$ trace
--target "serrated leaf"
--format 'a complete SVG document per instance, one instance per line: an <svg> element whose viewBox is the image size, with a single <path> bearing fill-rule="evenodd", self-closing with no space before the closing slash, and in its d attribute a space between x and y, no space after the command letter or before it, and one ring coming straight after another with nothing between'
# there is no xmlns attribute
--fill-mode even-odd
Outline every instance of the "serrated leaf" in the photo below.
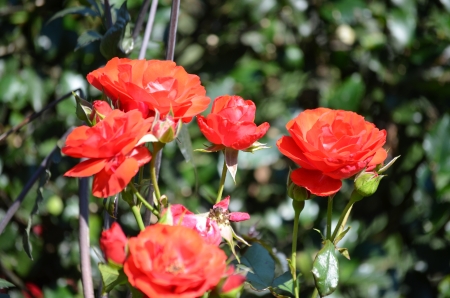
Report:
<svg viewBox="0 0 450 298"><path fill-rule="evenodd" d="M58 18L60 18L65 16L69 14L76 14L86 16L94 16L92 17L100 16L99 13L87 7L83 6L78 6L80 7L70 7L62 10L57 13L50 18L47 22L47 24Z"/></svg>
<svg viewBox="0 0 450 298"><path fill-rule="evenodd" d="M102 39L101 38L100 50L102 54L106 59L110 59L114 57L126 57L127 53L123 50L122 46L122 42L124 37L127 24L131 19L126 7L127 0L125 1L117 13L117 19L113 26L107 30Z"/></svg>
<svg viewBox="0 0 450 298"><path fill-rule="evenodd" d="M350 258L349 253L347 248L338 248L338 250L341 254L342 255L349 260L350 260Z"/></svg>
<svg viewBox="0 0 450 298"><path fill-rule="evenodd" d="M237 170L238 164L238 155L239 151L231 148L226 148L224 151L224 156L227 168L231 175L233 179L234 183L236 183L235 178Z"/></svg>
<svg viewBox="0 0 450 298"><path fill-rule="evenodd" d="M241 263L246 266L252 271L247 273L247 280L254 289L258 290L262 290L266 289L271 286L274 278L275 265L274 261L267 250L258 243L254 243L245 253L241 258Z"/></svg>
<svg viewBox="0 0 450 298"><path fill-rule="evenodd" d="M15 287L15 285L5 280L0 278L0 289L8 288L13 287Z"/></svg>
<svg viewBox="0 0 450 298"><path fill-rule="evenodd" d="M335 291L338 285L339 277L339 267L334 245L330 240L326 240L323 248L319 252L316 257L313 263L313 267L312 271L315 282L316 287L318 290L321 297L329 295Z"/></svg>
<svg viewBox="0 0 450 298"><path fill-rule="evenodd" d="M100 40L103 36L97 32L92 30L89 30L84 32L78 37L77 41L77 45L75 49L73 50L75 51L82 47L83 47L95 41Z"/></svg>
<svg viewBox="0 0 450 298"><path fill-rule="evenodd" d="M334 241L334 244L337 245L337 244L346 234L350 229L351 228L350 226L348 227L337 236Z"/></svg>
<svg viewBox="0 0 450 298"><path fill-rule="evenodd" d="M177 137L177 143L180 150L180 151L185 159L186 162L192 162L193 160L193 149L190 135L186 125L182 125L179 133Z"/></svg>
<svg viewBox="0 0 450 298"><path fill-rule="evenodd" d="M111 291L114 287L121 284L125 284L128 280L127 277L124 272L123 269L115 268L111 266L101 263L99 263L99 271L100 271L103 283L103 293L107 293Z"/></svg>

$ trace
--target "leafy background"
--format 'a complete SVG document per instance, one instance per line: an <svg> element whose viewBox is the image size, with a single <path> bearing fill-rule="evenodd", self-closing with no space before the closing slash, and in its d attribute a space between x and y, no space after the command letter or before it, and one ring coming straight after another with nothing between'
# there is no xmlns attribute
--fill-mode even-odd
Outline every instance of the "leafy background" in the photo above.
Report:
<svg viewBox="0 0 450 298"><path fill-rule="evenodd" d="M351 260L340 258L341 273L339 289L331 297L450 297L450 87L450 1L402 0L383 1L341 0L333 1L279 0L182 0L175 60L189 72L199 75L210 97L226 94L237 94L258 104L256 123L268 121L272 126L264 140L272 148L252 154L240 153L237 184L227 183L225 193L232 196L231 210L249 211L253 218L237 227L241 234L274 247L273 253L282 261L290 252L293 212L286 194L285 181L291 163L279 154L274 144L285 131L284 124L304 109L322 106L356 111L388 132L387 148L391 157L402 155L383 180L376 194L356 204L349 223L352 228L340 245L349 248ZM90 101L101 95L86 83L85 75L107 62L100 52L100 40L75 50L78 37L89 29L104 35L106 30L100 18L88 13L67 15L48 22L52 16L65 8L84 6L94 8L87 0L74 1L40 0L0 0L0 131L4 132L57 98L76 88L82 88ZM22 289L31 283L43 289L45 297L81 297L78 240L78 209L77 182L61 175L78 161L64 157L50 167L51 178L42 190L43 200L33 222L31 237L33 262L23 250L22 237L37 196L37 185L30 193L0 238L0 275L18 286L7 292L12 297L22 297ZM70 97L0 144L0 220L43 159L52 149L69 126L81 124L75 116L75 101ZM217 186L222 162L220 155L195 153L194 159L199 183L197 188L192 163L186 163L174 143L164 150L161 177L164 191L172 202L179 202L198 212L208 211ZM301 217L298 263L301 270L301 297L312 294L313 280L310 270L313 258L321 245L320 235L311 228L325 229L326 199L315 198L307 202ZM170 0L161 0L146 59L163 59L170 15ZM101 284L96 263L101 260L98 239L102 226L102 202L92 197L90 203L91 253L95 285ZM131 214L120 204L119 220L128 235L135 235L138 229ZM334 224L349 197L352 185L348 182L335 200ZM206 142L193 121L189 126L194 148L202 148ZM140 0L129 0L127 5L133 27L142 4ZM129 57L137 57L142 40L139 36ZM281 274L286 264L281 262L278 269ZM116 10L123 2L112 1ZM247 291L245 297L255 296L255 292ZM257 294L271 297L266 291ZM124 296L120 291L112 295Z"/></svg>

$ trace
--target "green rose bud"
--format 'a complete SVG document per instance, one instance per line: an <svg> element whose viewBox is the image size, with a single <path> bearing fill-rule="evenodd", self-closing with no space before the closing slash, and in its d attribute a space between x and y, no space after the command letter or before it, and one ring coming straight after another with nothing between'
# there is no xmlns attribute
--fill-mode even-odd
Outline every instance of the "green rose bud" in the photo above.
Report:
<svg viewBox="0 0 450 298"><path fill-rule="evenodd" d="M371 195L375 193L381 180L384 176L385 175L378 175L377 173L371 172L363 172L357 176L354 182L355 189L361 196L366 197Z"/></svg>
<svg viewBox="0 0 450 298"><path fill-rule="evenodd" d="M290 183L289 187L288 185L288 196L294 200L297 201L304 201L309 199L310 197L310 195L308 191L304 188L293 183Z"/></svg>

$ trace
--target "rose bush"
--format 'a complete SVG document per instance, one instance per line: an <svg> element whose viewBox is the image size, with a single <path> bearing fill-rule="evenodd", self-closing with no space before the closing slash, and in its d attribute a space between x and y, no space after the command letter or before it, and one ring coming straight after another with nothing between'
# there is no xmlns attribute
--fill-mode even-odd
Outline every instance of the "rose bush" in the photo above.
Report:
<svg viewBox="0 0 450 298"><path fill-rule="evenodd" d="M266 122L258 126L254 122L256 107L254 103L250 100L245 100L238 96L225 95L218 97L214 100L211 112L207 117L199 115L197 119L199 127L204 136L213 144L238 150L243 150L249 148L252 144L265 135L270 125ZM216 147L216 150L220 150L221 148Z"/></svg>
<svg viewBox="0 0 450 298"><path fill-rule="evenodd" d="M151 155L148 149L138 144L139 140L147 133L152 124L152 119L143 119L141 113L136 110L125 113L119 110L114 110L101 121L93 127L81 126L74 129L67 138L66 143L62 151L65 154L77 158L88 158L88 160L83 161L70 170L65 173L65 176L74 177L86 177L94 175L92 190L94 196L104 198L118 193L123 190L126 186L136 174L141 166L147 163L151 160Z"/></svg>
<svg viewBox="0 0 450 298"><path fill-rule="evenodd" d="M171 61L147 60L132 60L125 58L113 58L103 67L93 71L87 75L87 79L93 86L102 91L110 98L115 106L124 111L138 109L145 118L154 115L157 110L163 119L171 110L175 119L182 119L183 122L187 123L195 116L204 111L208 107L210 100L206 95L205 88L201 85L199 77L195 75L189 74L180 66Z"/></svg>
<svg viewBox="0 0 450 298"><path fill-rule="evenodd" d="M123 264L126 258L126 249L128 240L121 228L120 225L115 222L111 226L111 228L102 232L100 240L100 247L104 254L106 259L113 262L117 264Z"/></svg>
<svg viewBox="0 0 450 298"><path fill-rule="evenodd" d="M323 108L319 108L312 110L306 110L287 123L286 127L290 136L284 136L276 142L280 152L302 167L292 172L291 178L294 183L307 189L312 193L319 196L327 196L336 193L342 186L341 180L351 177L366 168L370 170L385 160L387 156L386 150L382 148L386 141L386 131L377 129L374 124L365 121L363 117L353 112Z"/></svg>
<svg viewBox="0 0 450 298"><path fill-rule="evenodd" d="M193 298L202 296L205 292L215 287L226 272L226 254L214 244L209 244L193 229L178 225L172 226L156 224L148 227L137 236L129 239L129 254L124 266L124 270L131 284L149 297L184 298Z"/></svg>

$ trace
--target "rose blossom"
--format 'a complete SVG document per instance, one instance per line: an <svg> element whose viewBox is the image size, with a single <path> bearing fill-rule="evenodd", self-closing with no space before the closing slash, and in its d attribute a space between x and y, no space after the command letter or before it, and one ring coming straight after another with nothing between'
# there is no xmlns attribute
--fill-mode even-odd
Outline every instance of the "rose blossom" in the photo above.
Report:
<svg viewBox="0 0 450 298"><path fill-rule="evenodd" d="M142 112L143 117L154 116L155 112L158 111L162 120L171 110L175 119L182 119L183 122L187 123L195 116L204 111L208 107L210 100L206 95L205 89L200 83L199 77L195 75L189 74L180 66L171 61L147 60L133 60L125 58L113 58L103 67L93 71L87 75L87 79L93 86L102 91L110 98L115 106L123 111L127 111L137 109Z"/></svg>
<svg viewBox="0 0 450 298"><path fill-rule="evenodd" d="M319 108L312 110L306 110L287 123L286 127L290 136L284 136L276 142L280 152L302 167L292 172L291 178L294 183L307 189L312 193L319 196L328 196L338 192L342 185L341 180L351 177L366 168L371 170L386 159L387 153L382 147L386 141L386 131L377 129L374 124L365 121L363 117L353 112L323 108Z"/></svg>
<svg viewBox="0 0 450 298"><path fill-rule="evenodd" d="M130 238L128 243L129 254L124 266L124 271L131 285L139 290L149 297L182 298L192 298L199 297L217 285L226 271L226 254L215 245L205 242L201 236L193 229L178 225L173 226L156 224L149 226L136 237Z"/></svg>
<svg viewBox="0 0 450 298"><path fill-rule="evenodd" d="M100 246L105 256L108 261L112 261L117 264L123 264L126 258L126 254L127 238L123 232L119 224L118 225L115 221L108 230L104 230L101 235L100 242Z"/></svg>
<svg viewBox="0 0 450 298"><path fill-rule="evenodd" d="M213 144L220 145L238 150L243 150L248 148L259 139L263 137L269 128L269 124L266 122L258 126L254 122L256 107L254 103L250 100L245 100L238 96L232 96L227 95L218 97L214 100L211 112L207 117L199 115L197 119L199 127L204 136Z"/></svg>
<svg viewBox="0 0 450 298"><path fill-rule="evenodd" d="M86 177L94 175L92 191L94 196L104 198L118 193L124 189L138 171L140 167L151 160L151 155L148 149L138 144L139 140L147 133L151 126L151 119L143 119L141 113L135 110L125 113L118 110L114 110L101 121L92 127L84 126L78 127L73 130L67 138L65 146L61 151L65 154L77 158L88 158L88 160L83 161L70 170L65 173L65 176L74 177Z"/></svg>
<svg viewBox="0 0 450 298"><path fill-rule="evenodd" d="M173 218L173 225L181 225L192 229L196 231L208 243L213 244L218 246L221 242L222 238L221 235L220 230L216 222L207 217L207 214L195 214L187 209L187 208L180 204L175 204L170 206L170 208Z"/></svg>

